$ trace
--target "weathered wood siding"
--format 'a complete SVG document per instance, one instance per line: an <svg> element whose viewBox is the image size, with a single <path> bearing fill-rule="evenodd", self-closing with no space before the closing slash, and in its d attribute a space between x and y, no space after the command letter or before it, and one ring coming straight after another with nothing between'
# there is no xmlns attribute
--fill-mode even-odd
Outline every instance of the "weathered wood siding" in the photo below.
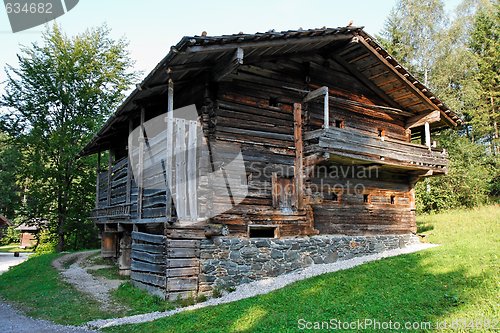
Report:
<svg viewBox="0 0 500 333"><path fill-rule="evenodd" d="M302 95L288 88L310 90L323 85L328 86L332 95L368 104L385 105L376 95L333 60L326 62L320 57L299 58L242 66L231 81L219 85L212 123L216 124L211 141L219 147L224 147L224 142L228 142L228 147L237 141L241 146L246 165L249 194L243 202L233 209L216 217L214 221L228 224L234 236L248 236L248 224L278 225L280 236L314 234L316 229L323 233L339 233L352 227L351 234L376 232L385 233L410 231L414 226L414 217L409 204L387 207L395 213L386 213L373 207L365 214L366 205L351 204L344 197L343 211L338 210L338 218L333 218L336 212L323 203L308 199L314 205L313 213L293 207L285 210L273 206L273 174L287 178L295 177L294 168L295 150L293 120L293 102L301 101ZM380 129L387 138L409 142L409 134L404 128L404 122L401 117L365 108L330 101L330 123L335 126L335 120L341 120L345 130L357 131L361 134L376 135ZM369 181L374 191L379 191L390 198L391 188L398 187L398 198L410 199L408 180L404 175L401 179L373 179ZM303 105L304 130L309 131L321 128L323 121L323 107L321 103L311 102ZM358 214L366 215L366 223L351 223ZM329 220L340 224L341 219L345 223L342 228L327 226ZM388 214L392 216L389 223L399 225L385 228L384 222ZM309 193L309 197L323 197L321 191ZM315 181L305 177L308 184ZM345 177L342 182L349 180ZM305 190L311 189L306 185Z"/></svg>

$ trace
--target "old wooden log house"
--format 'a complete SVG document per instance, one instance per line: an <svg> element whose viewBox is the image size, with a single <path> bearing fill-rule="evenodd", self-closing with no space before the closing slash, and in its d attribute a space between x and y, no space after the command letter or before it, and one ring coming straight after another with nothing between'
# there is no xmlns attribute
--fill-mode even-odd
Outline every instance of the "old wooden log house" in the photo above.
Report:
<svg viewBox="0 0 500 333"><path fill-rule="evenodd" d="M403 67L360 27L343 27L266 33L184 37L129 96L80 154L99 154L95 209L91 214L101 232L103 257L116 257L124 273L129 273L134 284L169 299L181 298L288 272L315 263L323 263L407 245L416 240L414 186L419 179L447 173L447 153L433 144L432 135L447 127L455 127L461 119ZM247 191L228 194L234 204L227 210L217 210L227 192L225 187L214 183L210 174L217 170L231 171L227 167L237 154L235 146L243 158L244 174L230 180L244 185ZM145 123L153 119L164 130L165 144L150 148L156 138L144 134ZM173 111L194 104L199 115L197 122L172 117ZM146 151L162 157L160 169L145 162ZM201 136L211 150L196 149ZM134 166L130 161L133 149L139 172L133 172ZM130 134L138 129L140 137L133 143ZM212 210L219 213L204 219ZM107 161L100 160L107 150ZM159 183L168 187L147 186Z"/></svg>

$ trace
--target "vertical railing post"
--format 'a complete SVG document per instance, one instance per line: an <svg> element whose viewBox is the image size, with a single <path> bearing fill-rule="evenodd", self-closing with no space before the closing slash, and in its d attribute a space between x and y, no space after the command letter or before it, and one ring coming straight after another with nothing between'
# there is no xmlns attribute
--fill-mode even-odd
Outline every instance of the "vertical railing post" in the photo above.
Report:
<svg viewBox="0 0 500 333"><path fill-rule="evenodd" d="M324 128L327 129L329 128L329 122L330 124L329 118L330 120L329 107L329 92L327 87L324 87L325 90L324 95Z"/></svg>
<svg viewBox="0 0 500 333"><path fill-rule="evenodd" d="M139 153L138 170L137 174L138 176L137 183L138 187L137 208L138 219L142 219L142 212L144 189L143 190L144 180L144 176L143 178L144 170L144 146L145 142L144 129L145 113L145 109L146 108L142 107L140 117L140 131L138 141L139 139Z"/></svg>
<svg viewBox="0 0 500 333"><path fill-rule="evenodd" d="M108 151L108 163L107 182L107 205L108 207L111 206L111 195L112 175L112 152L110 148Z"/></svg>
<svg viewBox="0 0 500 333"><path fill-rule="evenodd" d="M430 151L431 147L431 141L430 124L427 122L426 121L424 125L425 137L425 144L428 148Z"/></svg>
<svg viewBox="0 0 500 333"><path fill-rule="evenodd" d="M132 176L131 158L131 153L130 149L133 147L128 147L127 166L127 174L126 195L126 202L127 206L129 206L131 202L131 189L132 183L131 185L132 179L131 175ZM129 127L128 131L129 135L132 133L133 129L133 123L132 119L129 119Z"/></svg>
<svg viewBox="0 0 500 333"><path fill-rule="evenodd" d="M173 185L172 182L172 170L173 148L173 119L174 121L173 112L173 101L174 87L173 80L169 78L168 80L167 113L166 119L167 125L166 152L166 160L165 164L166 182L166 217L169 218L172 216L172 192L171 190Z"/></svg>
<svg viewBox="0 0 500 333"><path fill-rule="evenodd" d="M99 149L97 156L97 166L96 189L96 193L95 208L97 209L99 208L99 204L100 198L99 199L100 185L100 181L101 163L101 152Z"/></svg>

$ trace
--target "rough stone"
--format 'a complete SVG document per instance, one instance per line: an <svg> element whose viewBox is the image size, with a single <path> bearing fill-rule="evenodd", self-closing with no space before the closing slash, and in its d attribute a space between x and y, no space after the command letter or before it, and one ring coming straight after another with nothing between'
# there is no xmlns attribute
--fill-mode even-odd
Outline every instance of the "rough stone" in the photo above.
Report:
<svg viewBox="0 0 500 333"><path fill-rule="evenodd" d="M213 240L203 240L201 244L200 262L203 273L200 277L200 288L203 284L203 290L210 290L215 286L223 288L288 273L315 264L327 264L360 256L382 252L391 249L404 247L420 242L415 235L351 236L322 235L302 238L266 239L247 239L218 237Z"/></svg>

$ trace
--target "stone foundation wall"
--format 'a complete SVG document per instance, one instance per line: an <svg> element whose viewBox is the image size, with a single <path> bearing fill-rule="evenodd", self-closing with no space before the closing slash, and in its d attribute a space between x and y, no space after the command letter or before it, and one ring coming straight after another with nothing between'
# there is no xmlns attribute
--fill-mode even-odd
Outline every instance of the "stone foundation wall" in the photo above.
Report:
<svg viewBox="0 0 500 333"><path fill-rule="evenodd" d="M360 256L378 253L387 250L401 248L419 242L418 236L410 234L404 235L354 236L341 236L327 235L298 238L270 239L261 238L247 239L218 237L201 241L200 260L199 292L209 294L214 287L225 288L287 273L315 264L325 264Z"/></svg>

